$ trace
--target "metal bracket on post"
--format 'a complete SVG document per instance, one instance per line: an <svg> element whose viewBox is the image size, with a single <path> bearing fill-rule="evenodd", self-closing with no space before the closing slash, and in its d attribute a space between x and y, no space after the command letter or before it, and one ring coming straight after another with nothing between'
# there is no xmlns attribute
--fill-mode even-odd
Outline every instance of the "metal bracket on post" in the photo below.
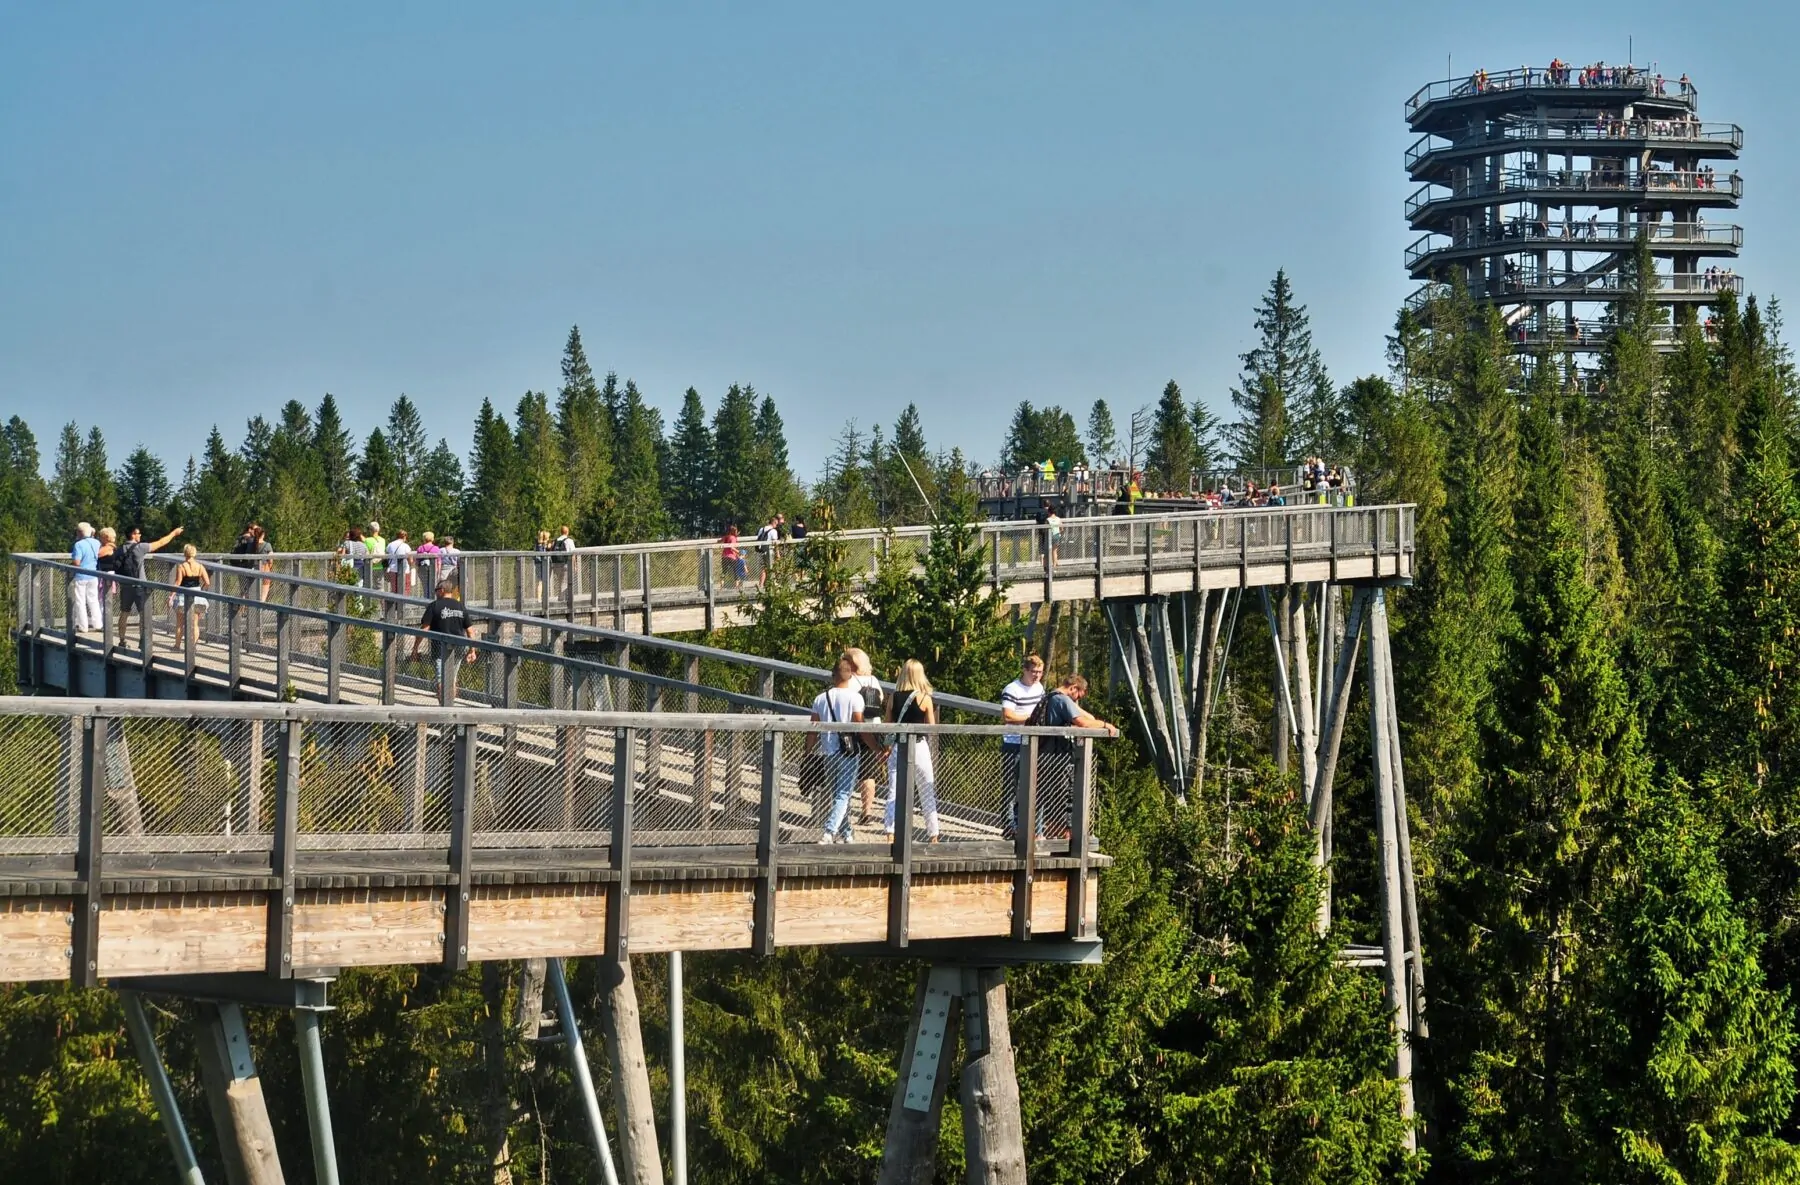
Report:
<svg viewBox="0 0 1800 1185"><path fill-rule="evenodd" d="M611 866L617 877L607 895L605 956L622 965L629 957L629 903L632 868L631 853L635 798L637 733L625 727L614 732L613 765L612 830L609 854Z"/></svg>
<svg viewBox="0 0 1800 1185"><path fill-rule="evenodd" d="M105 718L87 717L81 719L80 761L71 773L80 778L79 809L77 819L76 874L84 887L73 903L70 956L72 984L77 987L94 987L98 981L97 955L104 869L103 846L106 770L106 747L109 723Z"/></svg>
<svg viewBox="0 0 1800 1185"><path fill-rule="evenodd" d="M914 792L914 773L910 750L913 742L905 733L897 738L895 779L895 829L891 849L891 857L897 866L889 884L888 943L895 948L905 948L909 943L910 897L914 846L912 820Z"/></svg>
<svg viewBox="0 0 1800 1185"><path fill-rule="evenodd" d="M762 774L757 847L758 876L756 881L752 930L752 950L759 955L769 955L774 951L776 902L781 809L780 805L782 733L764 733L762 749Z"/></svg>
<svg viewBox="0 0 1800 1185"><path fill-rule="evenodd" d="M443 963L455 970L466 968L469 962L469 919L472 884L473 823L478 753L478 726L469 724L455 725L449 829L449 870L451 883L446 885Z"/></svg>
<svg viewBox="0 0 1800 1185"><path fill-rule="evenodd" d="M292 944L295 903L299 784L302 750L302 724L296 719L279 723L276 783L273 806L270 875L277 883L270 891L267 919L265 969L270 978L287 979L293 976Z"/></svg>
<svg viewBox="0 0 1800 1185"><path fill-rule="evenodd" d="M1034 734L1023 738L1019 756L1019 779L1015 798L1014 847L1019 866L1014 875L1011 911L1011 934L1014 941L1029 942L1031 935L1031 901L1035 868L1036 845L1039 738Z"/></svg>
<svg viewBox="0 0 1800 1185"><path fill-rule="evenodd" d="M919 1020L903 1102L904 1109L929 1113L936 1089L938 1076L948 1070L940 1057L953 1009L962 993L962 971L959 967L932 965L919 1007Z"/></svg>

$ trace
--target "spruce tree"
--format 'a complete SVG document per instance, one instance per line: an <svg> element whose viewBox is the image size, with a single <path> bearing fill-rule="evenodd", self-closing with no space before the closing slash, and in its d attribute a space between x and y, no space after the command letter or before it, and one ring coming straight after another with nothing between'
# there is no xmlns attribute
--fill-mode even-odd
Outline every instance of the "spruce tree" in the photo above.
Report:
<svg viewBox="0 0 1800 1185"><path fill-rule="evenodd" d="M518 470L518 513L524 530L510 546L523 549L531 546L537 531L548 531L553 537L562 525L573 526L567 469L547 396L541 392L526 392L515 408L515 457Z"/></svg>
<svg viewBox="0 0 1800 1185"><path fill-rule="evenodd" d="M897 417L886 455L881 459L882 483L889 506L888 520L900 525L922 524L932 519L936 479L928 460L928 447L917 405L910 402Z"/></svg>
<svg viewBox="0 0 1800 1185"><path fill-rule="evenodd" d="M389 513L416 535L418 521L422 514L420 483L430 445L417 406L403 393L390 407L387 423L386 439L393 457L396 482L394 501Z"/></svg>
<svg viewBox="0 0 1800 1185"><path fill-rule="evenodd" d="M1305 306L1295 303L1291 286L1284 269L1278 271L1258 307L1254 326L1260 335L1259 345L1241 356L1243 375L1230 397L1241 418L1231 426L1231 446L1239 465L1253 469L1266 469L1284 465L1293 453L1291 415L1296 404L1324 380L1324 367L1313 344Z"/></svg>
<svg viewBox="0 0 1800 1185"><path fill-rule="evenodd" d="M51 485L56 504L57 535L71 537L76 522L87 521L96 529L112 524L116 514L116 499L112 475L107 467L105 443L98 427L91 428L85 439L75 424L71 422L64 427L59 438Z"/></svg>
<svg viewBox="0 0 1800 1185"><path fill-rule="evenodd" d="M707 424L704 405L696 389L691 387L686 390L671 439L667 494L670 516L677 530L685 535L698 536L712 533L715 527L713 516L716 471L711 430Z"/></svg>
<svg viewBox="0 0 1800 1185"><path fill-rule="evenodd" d="M355 451L354 438L344 425L334 395L325 393L314 416L314 451L320 466L331 510L337 518L346 519L353 515L356 492L356 468L358 459Z"/></svg>
<svg viewBox="0 0 1800 1185"><path fill-rule="evenodd" d="M569 500L576 517L586 517L597 507L608 506L613 498L613 419L601 395L583 347L578 327L571 327L561 364L562 380L556 403L557 434L566 466Z"/></svg>
<svg viewBox="0 0 1800 1185"><path fill-rule="evenodd" d="M1207 474L1219 471L1225 467L1226 455L1222 441L1223 426L1217 415L1200 399L1196 399L1189 410L1190 429L1193 439L1193 464L1196 474Z"/></svg>
<svg viewBox="0 0 1800 1185"><path fill-rule="evenodd" d="M184 480L182 520L185 528L184 539L202 550L227 551L240 533L247 518L247 488L242 459L227 446L216 425L210 432L198 467L190 466L192 481Z"/></svg>
<svg viewBox="0 0 1800 1185"><path fill-rule="evenodd" d="M1292 406L1290 450L1295 457L1318 457L1330 462L1341 458L1348 440L1348 419L1344 393L1337 388L1322 368L1298 394Z"/></svg>
<svg viewBox="0 0 1800 1185"><path fill-rule="evenodd" d="M584 529L584 537L603 543L647 542L667 537L671 527L663 496L662 456L664 449L662 420L659 413L645 403L634 382L628 380L619 396L620 430L616 437L615 472L615 503L602 515L595 515ZM609 374L608 385L614 385Z"/></svg>
<svg viewBox="0 0 1800 1185"><path fill-rule="evenodd" d="M1087 423L1086 443L1089 456L1095 466L1107 466L1117 455L1119 447L1115 422L1110 408L1104 399L1097 399L1092 406Z"/></svg>
<svg viewBox="0 0 1800 1185"><path fill-rule="evenodd" d="M712 436L715 477L711 516L718 525L737 524L741 530L755 525L758 520L761 466L756 431L756 403L753 391L734 383L725 393L712 419Z"/></svg>
<svg viewBox="0 0 1800 1185"><path fill-rule="evenodd" d="M423 527L434 531L440 538L445 535L457 536L461 529L461 511L464 492L464 474L462 463L445 439L441 438L426 458L420 480L420 501Z"/></svg>
<svg viewBox="0 0 1800 1185"><path fill-rule="evenodd" d="M457 539L467 549L488 549L516 547L520 523L517 453L513 434L503 415L495 411L490 400L484 399L476 421L461 514L463 534Z"/></svg>
<svg viewBox="0 0 1800 1185"><path fill-rule="evenodd" d="M1152 489L1186 494L1194 469L1195 444L1192 424L1179 386L1171 379L1165 386L1157 407L1146 464L1146 476Z"/></svg>
<svg viewBox="0 0 1800 1185"><path fill-rule="evenodd" d="M406 524L391 520L396 509L399 492L398 467L384 431L375 427L365 441L357 471L359 519L383 521L383 532L388 533Z"/></svg>
<svg viewBox="0 0 1800 1185"><path fill-rule="evenodd" d="M128 455L116 478L119 495L118 525L122 537L134 527L142 527L146 538L156 538L168 529L168 517L173 491L162 461L141 444Z"/></svg>

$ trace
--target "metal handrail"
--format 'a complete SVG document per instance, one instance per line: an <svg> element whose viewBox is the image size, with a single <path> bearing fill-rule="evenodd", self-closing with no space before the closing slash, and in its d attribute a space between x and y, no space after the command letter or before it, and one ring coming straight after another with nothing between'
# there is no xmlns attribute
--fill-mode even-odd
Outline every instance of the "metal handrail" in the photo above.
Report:
<svg viewBox="0 0 1800 1185"><path fill-rule="evenodd" d="M1657 192L1707 196L1716 195L1735 200L1742 197L1742 175L1734 172L1722 176L1697 170L1663 171L1613 170L1535 170L1507 168L1496 180L1469 178L1447 186L1434 182L1425 184L1407 198L1405 212L1409 219L1438 203L1509 194L1607 194ZM1448 194L1434 191L1449 189Z"/></svg>
<svg viewBox="0 0 1800 1185"><path fill-rule="evenodd" d="M1542 124L1530 121L1494 125L1481 132L1449 140L1433 132L1422 135L1405 153L1404 164L1409 170L1426 158L1438 152L1459 152L1488 145L1515 141L1528 143L1577 141L1600 143L1636 142L1711 143L1741 151L1743 143L1743 127L1732 123L1634 118L1629 121L1609 121L1605 129L1594 120L1553 120ZM1616 133L1615 127L1622 127L1624 135Z"/></svg>
<svg viewBox="0 0 1800 1185"><path fill-rule="evenodd" d="M1667 223L1597 222L1555 220L1542 222L1526 218L1519 223L1516 235L1510 226L1499 232L1489 227L1452 235L1431 231L1407 247L1404 264L1409 268L1435 253L1486 247L1496 249L1496 253L1522 249L1523 244L1547 245L1552 249L1583 250L1582 243L1634 244L1641 236L1652 243L1687 244L1736 248L1743 245L1743 229L1739 225L1690 222Z"/></svg>
<svg viewBox="0 0 1800 1185"><path fill-rule="evenodd" d="M572 672L603 676L662 690L673 690L718 698L756 712L805 713L806 708L765 697L747 695L689 681L475 636L455 639L451 645L511 662L541 662ZM395 621L357 616L208 589L195 595L209 603L245 611L274 615L277 646L283 635L282 618L297 618L329 627L371 630L397 640L446 643L446 635ZM230 571L253 583L267 579L336 590L342 595L368 597L373 591L208 565L212 571ZM14 565L60 573L69 578L89 578L93 575L64 560L14 554ZM148 594L174 591L169 583L109 573L99 578L116 585L143 588ZM35 635L41 631L33 591L19 598L20 628ZM153 642L147 652L144 645L153 637L147 612L140 610L139 659L148 669L156 656ZM119 650L111 629L109 597L103 601L103 628L97 646L107 658ZM228 623L226 632L229 665L235 668L240 632ZM391 681L383 681L384 706L393 706ZM197 645L198 623L187 631L189 649ZM244 649L261 653L271 648L245 640ZM288 661L309 665L307 656L289 656ZM533 629L545 626L541 619L530 619Z"/></svg>
<svg viewBox="0 0 1800 1185"><path fill-rule="evenodd" d="M1576 90L1589 92L1614 91L1695 102L1698 93L1691 81L1685 85L1646 68L1633 65L1606 67L1608 72L1600 83L1587 84L1582 67L1568 66L1554 72L1546 67L1530 67L1492 72L1478 71L1470 75L1427 83L1406 100L1403 113L1409 120L1424 108L1437 101L1490 95L1518 89L1541 88Z"/></svg>

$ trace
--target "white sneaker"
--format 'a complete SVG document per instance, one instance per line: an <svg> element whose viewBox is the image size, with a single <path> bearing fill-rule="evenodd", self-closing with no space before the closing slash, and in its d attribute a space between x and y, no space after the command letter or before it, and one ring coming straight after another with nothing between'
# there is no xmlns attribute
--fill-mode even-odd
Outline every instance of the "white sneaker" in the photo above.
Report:
<svg viewBox="0 0 1800 1185"><path fill-rule="evenodd" d="M842 837L841 842L845 844L850 844L855 842L855 834L853 829L846 827Z"/></svg>
<svg viewBox="0 0 1800 1185"><path fill-rule="evenodd" d="M830 832L826 832L818 842L823 845L831 844L835 842L835 838Z"/></svg>

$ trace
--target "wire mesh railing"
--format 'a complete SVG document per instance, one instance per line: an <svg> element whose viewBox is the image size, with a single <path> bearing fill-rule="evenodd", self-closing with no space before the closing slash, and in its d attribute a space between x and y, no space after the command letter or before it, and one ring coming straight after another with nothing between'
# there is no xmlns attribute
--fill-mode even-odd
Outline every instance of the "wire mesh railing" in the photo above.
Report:
<svg viewBox="0 0 1800 1185"><path fill-rule="evenodd" d="M644 856L759 844L893 844L897 838L946 844L1016 844L1021 802L1036 802L1034 851L1066 853L1091 812L1091 742L1106 731L987 725L830 725L792 718L674 713L479 711L455 708L380 709L298 704L176 704L129 700L61 701L0 697L0 868L66 875L85 844L133 867L154 856L160 868L256 871L274 852L383 854L403 863L444 859L458 841L498 859L555 861L609 848L621 833ZM864 783L873 783L874 813L862 814ZM1006 733L1023 739L1016 749L1002 745Z"/></svg>

